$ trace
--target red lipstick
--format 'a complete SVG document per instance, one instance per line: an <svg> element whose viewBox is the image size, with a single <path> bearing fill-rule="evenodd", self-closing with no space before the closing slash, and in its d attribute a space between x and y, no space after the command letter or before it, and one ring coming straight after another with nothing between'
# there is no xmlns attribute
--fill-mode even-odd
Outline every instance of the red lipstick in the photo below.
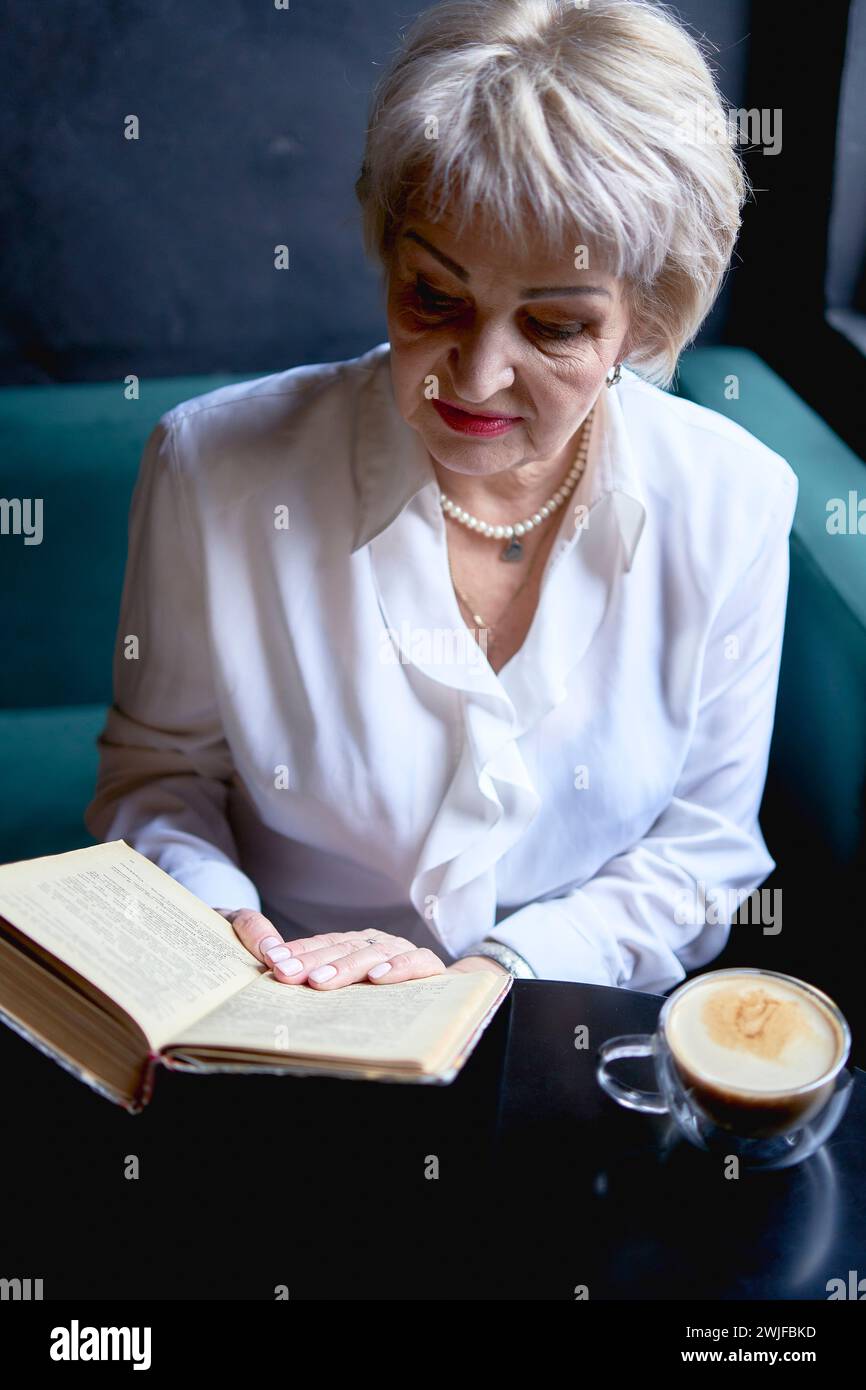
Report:
<svg viewBox="0 0 866 1390"><path fill-rule="evenodd" d="M506 433L522 420L522 416L508 416L473 413L467 412L440 399L433 399L432 402L439 415L448 426L458 432L478 436L491 436Z"/></svg>

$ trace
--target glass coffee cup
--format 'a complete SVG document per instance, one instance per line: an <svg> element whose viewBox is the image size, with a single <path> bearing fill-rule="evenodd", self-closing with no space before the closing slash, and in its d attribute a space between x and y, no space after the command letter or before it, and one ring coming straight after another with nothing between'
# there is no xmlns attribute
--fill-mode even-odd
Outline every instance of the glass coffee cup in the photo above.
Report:
<svg viewBox="0 0 866 1390"><path fill-rule="evenodd" d="M670 1115L683 1135L699 1149L738 1156L744 1168L779 1169L801 1162L815 1152L839 1124L849 1099L853 1079L846 1067L851 1045L850 1029L838 1006L822 991L795 977L756 968L738 967L703 974L683 983L665 1000L653 1035L622 1035L604 1042L597 1055L598 1084L621 1106L649 1114ZM659 1092L647 1092L628 1087L614 1077L609 1067L620 1058L652 1056Z"/></svg>

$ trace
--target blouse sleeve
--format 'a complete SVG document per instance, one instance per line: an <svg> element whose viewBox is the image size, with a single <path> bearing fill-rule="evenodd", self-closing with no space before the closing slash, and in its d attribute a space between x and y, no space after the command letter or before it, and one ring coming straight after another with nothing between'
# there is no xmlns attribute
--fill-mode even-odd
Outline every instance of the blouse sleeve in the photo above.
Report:
<svg viewBox="0 0 866 1390"><path fill-rule="evenodd" d="M698 714L690 749L671 800L643 838L602 866L592 879L567 895L528 905L499 922L489 935L518 951L542 978L598 983L662 993L720 953L728 940L733 912L774 869L757 821L765 782L774 717L789 578L788 541L799 491L796 476L789 467L780 495L776 494L758 552L719 608L704 653Z"/></svg>
<svg viewBox="0 0 866 1390"><path fill-rule="evenodd" d="M98 840L123 839L213 907L261 907L256 886L242 870L225 810L233 767L215 697L201 555L175 451L174 429L169 412L158 421L146 442L130 509L128 554L114 655L114 699L98 742L100 761L95 794L85 813L85 825Z"/></svg>

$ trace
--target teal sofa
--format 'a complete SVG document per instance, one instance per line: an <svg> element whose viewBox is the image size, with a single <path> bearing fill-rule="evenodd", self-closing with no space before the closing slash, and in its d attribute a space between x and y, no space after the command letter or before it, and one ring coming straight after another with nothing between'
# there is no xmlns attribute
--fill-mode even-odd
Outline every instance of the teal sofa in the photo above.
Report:
<svg viewBox="0 0 866 1390"><path fill-rule="evenodd" d="M705 348L684 355L678 381L679 393L737 421L787 459L799 478L799 498L790 543L790 585L775 722L767 784L760 815L761 827L777 865L761 892L780 893L782 930L777 937L736 918L727 948L708 968L755 965L805 978L835 997L852 1025L854 1062L866 1067L866 661L866 516L857 532L856 508L861 500L866 512L866 465L758 356L743 349ZM845 534L828 531L828 505L834 498L845 502L849 528ZM726 386L732 377L738 381L738 397L726 400Z"/></svg>
<svg viewBox="0 0 866 1390"><path fill-rule="evenodd" d="M0 671L0 863L91 844L81 814L93 791L97 762L95 740L111 697L112 651L125 556L128 507L144 439L160 414L179 401L241 378L197 376L144 382L139 401L126 401L121 383L0 388L0 497L43 498L43 543L27 547L20 535L0 535L0 589L3 595L3 659ZM822 986L861 999L866 788L866 535L827 533L827 500L866 495L866 466L761 360L748 350L704 347L683 356L678 381L679 393L738 421L788 460L799 477L800 492L791 545L791 584L776 723L762 824L785 894L784 943L758 938L755 927L735 929L723 963L767 963L772 968L797 969ZM738 379L738 396L727 399L730 378Z"/></svg>

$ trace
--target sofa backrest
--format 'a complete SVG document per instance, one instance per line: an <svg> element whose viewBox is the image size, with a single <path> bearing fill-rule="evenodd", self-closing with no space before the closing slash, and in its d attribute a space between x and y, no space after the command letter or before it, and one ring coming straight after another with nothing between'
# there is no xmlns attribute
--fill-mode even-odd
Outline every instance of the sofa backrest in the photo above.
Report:
<svg viewBox="0 0 866 1390"><path fill-rule="evenodd" d="M866 824L866 515L857 533L857 500L866 500L866 465L759 357L745 349L714 347L692 351L682 357L677 388L682 395L732 418L785 458L799 478L799 496L790 545L791 577L771 760L773 775L835 858L846 864L863 858ZM828 507L835 499L843 504L850 529L837 535L828 529Z"/></svg>
<svg viewBox="0 0 866 1390"><path fill-rule="evenodd" d="M3 657L0 667L0 708L110 703L112 695L112 657L126 554L128 511L144 442L160 415L180 401L240 378L195 376L144 382L139 400L126 400L121 382L0 388L0 499L42 499L42 541L28 545L23 535L0 535L0 635Z"/></svg>

